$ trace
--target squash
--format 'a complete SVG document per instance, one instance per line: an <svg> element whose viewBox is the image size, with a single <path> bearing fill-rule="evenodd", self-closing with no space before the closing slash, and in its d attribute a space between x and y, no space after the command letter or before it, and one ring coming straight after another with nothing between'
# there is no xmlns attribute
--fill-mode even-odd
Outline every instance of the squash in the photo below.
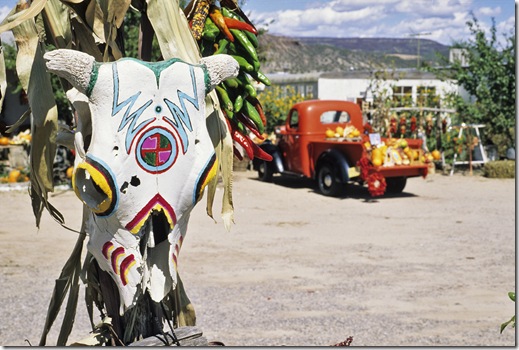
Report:
<svg viewBox="0 0 519 350"><path fill-rule="evenodd" d="M10 141L8 137L3 136L1 137L0 138L0 145L9 145Z"/></svg>

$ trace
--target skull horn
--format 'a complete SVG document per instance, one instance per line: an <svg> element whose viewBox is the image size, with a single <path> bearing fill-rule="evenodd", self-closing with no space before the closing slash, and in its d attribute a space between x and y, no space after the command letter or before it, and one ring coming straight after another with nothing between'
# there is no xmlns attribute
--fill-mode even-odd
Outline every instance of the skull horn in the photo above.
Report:
<svg viewBox="0 0 519 350"><path fill-rule="evenodd" d="M88 91L90 86L93 69L95 69L95 60L93 56L79 51L67 49L59 49L45 53L44 58L46 62L47 69L51 72L67 80L78 90L82 93L88 96L90 91Z"/></svg>
<svg viewBox="0 0 519 350"><path fill-rule="evenodd" d="M208 71L210 80L210 88L211 90L217 85L221 83L224 79L232 78L237 76L239 72L239 66L237 61L232 57L228 55L224 54L215 55L201 58L201 63L205 65Z"/></svg>

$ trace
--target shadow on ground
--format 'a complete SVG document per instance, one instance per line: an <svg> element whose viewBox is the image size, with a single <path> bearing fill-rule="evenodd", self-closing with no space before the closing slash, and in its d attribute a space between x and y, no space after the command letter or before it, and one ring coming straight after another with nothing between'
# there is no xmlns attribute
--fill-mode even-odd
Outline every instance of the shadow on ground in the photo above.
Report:
<svg viewBox="0 0 519 350"><path fill-rule="evenodd" d="M404 191L404 192L396 194L392 193L386 193L382 196L376 197L371 196L366 186L356 183L353 183L345 185L344 190L341 194L336 197L338 199L355 199L367 202L376 202L380 200L395 198L417 197L416 195ZM274 176L271 184L273 185L296 189L308 189L310 193L313 193L317 195L322 195L319 191L316 182L308 178L287 176ZM251 178L252 181L262 181L257 178Z"/></svg>

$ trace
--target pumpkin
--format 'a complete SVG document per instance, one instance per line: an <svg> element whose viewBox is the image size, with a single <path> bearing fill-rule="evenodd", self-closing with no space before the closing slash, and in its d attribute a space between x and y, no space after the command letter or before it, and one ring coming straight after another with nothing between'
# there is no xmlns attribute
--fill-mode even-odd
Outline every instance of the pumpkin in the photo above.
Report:
<svg viewBox="0 0 519 350"><path fill-rule="evenodd" d="M10 139L4 136L3 136L1 137L0 138L0 145L9 145L10 140L8 140Z"/></svg>
<svg viewBox="0 0 519 350"><path fill-rule="evenodd" d="M20 170L15 169L10 171L8 177L8 181L9 183L13 183L18 182L19 179L22 174L21 174Z"/></svg>

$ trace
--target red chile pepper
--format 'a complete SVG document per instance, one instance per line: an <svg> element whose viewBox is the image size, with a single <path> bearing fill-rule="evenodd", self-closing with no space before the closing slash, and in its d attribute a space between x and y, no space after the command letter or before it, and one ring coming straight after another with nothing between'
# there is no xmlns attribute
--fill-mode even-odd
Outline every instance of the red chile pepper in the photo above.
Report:
<svg viewBox="0 0 519 350"><path fill-rule="evenodd" d="M233 145L233 152L236 157L241 161L243 160L243 157L239 151L236 147L237 146Z"/></svg>
<svg viewBox="0 0 519 350"><path fill-rule="evenodd" d="M416 129L416 124L417 122L416 117L412 116L411 118L411 122L410 126L411 132L414 132Z"/></svg>
<svg viewBox="0 0 519 350"><path fill-rule="evenodd" d="M261 105L259 101L254 105L260 116L264 126L267 126L267 122L266 117L264 113Z"/></svg>
<svg viewBox="0 0 519 350"><path fill-rule="evenodd" d="M260 102L257 98L251 98L249 95L249 102L254 106L258 113L264 126L266 127L267 123L266 117L263 111L262 106Z"/></svg>
<svg viewBox="0 0 519 350"><path fill-rule="evenodd" d="M366 122L363 127L364 127L364 133L367 134L373 133L373 129L370 123L368 122Z"/></svg>
<svg viewBox="0 0 519 350"><path fill-rule="evenodd" d="M252 142L249 141L248 145L250 146L248 147L246 146L247 142L244 136L237 130L231 124L228 118L225 118L225 121L228 127L228 129L231 134L231 138L240 144L245 150L250 159L253 159L254 155L254 151L250 145ZM237 157L238 159L242 160L243 158L241 154L236 148L233 144L233 152Z"/></svg>
<svg viewBox="0 0 519 350"><path fill-rule="evenodd" d="M234 29L243 30L247 31L256 35L258 34L258 32L254 27L247 23L233 18L225 17L224 18L225 23L229 29Z"/></svg>
<svg viewBox="0 0 519 350"><path fill-rule="evenodd" d="M254 144L249 138L242 134L237 130L232 130L231 133L232 139L234 140L243 147L246 152L248 157L252 160L254 157L254 151L253 146Z"/></svg>
<svg viewBox="0 0 519 350"><path fill-rule="evenodd" d="M272 159L273 159L271 155L267 153L256 144L254 142L252 145L255 157L266 161L272 161Z"/></svg>
<svg viewBox="0 0 519 350"><path fill-rule="evenodd" d="M260 134L255 125L249 118L242 113L237 113L236 115L239 121L243 124L259 139L263 141L264 139L264 137Z"/></svg>

